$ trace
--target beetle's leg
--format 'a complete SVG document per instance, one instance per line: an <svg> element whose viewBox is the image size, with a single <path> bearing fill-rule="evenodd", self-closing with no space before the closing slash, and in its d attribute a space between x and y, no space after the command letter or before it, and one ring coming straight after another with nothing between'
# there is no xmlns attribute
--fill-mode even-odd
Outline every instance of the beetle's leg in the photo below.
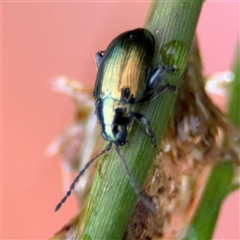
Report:
<svg viewBox="0 0 240 240"><path fill-rule="evenodd" d="M159 88L158 89L158 90L147 94L141 99L137 102L140 103L145 102L155 99L158 95L162 93L168 89L170 89L175 92L177 88L175 87L177 86L167 84L165 85L164 85Z"/></svg>
<svg viewBox="0 0 240 240"><path fill-rule="evenodd" d="M134 117L141 123L144 124L146 133L151 137L152 143L153 146L156 147L156 142L157 142L154 132L152 130L150 122L145 116L139 113L134 113Z"/></svg>
<svg viewBox="0 0 240 240"><path fill-rule="evenodd" d="M154 69L149 75L146 81L146 88L145 92L147 92L153 89L162 81L164 76L166 73L167 72L175 72L177 70L176 67L168 67L164 65L162 65L155 68Z"/></svg>
<svg viewBox="0 0 240 240"><path fill-rule="evenodd" d="M102 58L105 52L106 51L98 51L95 55L95 61L97 69L99 68L101 61Z"/></svg>
<svg viewBox="0 0 240 240"><path fill-rule="evenodd" d="M176 86L167 84L160 87L157 90L153 91L155 87L159 85L163 78L167 71L168 72L173 72L177 71L176 67L168 67L164 65L157 67L151 72L146 81L146 86L145 93L142 99L139 100L138 103L145 102L149 101L155 98L160 94L169 89L173 90L175 93L176 89Z"/></svg>

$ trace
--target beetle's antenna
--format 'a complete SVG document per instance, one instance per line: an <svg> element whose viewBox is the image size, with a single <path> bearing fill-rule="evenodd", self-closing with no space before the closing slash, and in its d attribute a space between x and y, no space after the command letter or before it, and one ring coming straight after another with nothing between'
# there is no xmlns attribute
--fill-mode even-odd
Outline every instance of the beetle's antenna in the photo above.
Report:
<svg viewBox="0 0 240 240"><path fill-rule="evenodd" d="M138 197L152 213L154 213L156 212L156 208L153 203L150 202L144 195L136 181L132 175L129 169L126 161L124 157L120 152L118 144L115 144L117 154L118 154L123 164L126 171L128 177L133 188L135 192Z"/></svg>
<svg viewBox="0 0 240 240"><path fill-rule="evenodd" d="M112 146L112 142L110 142L106 147L105 149L104 149L87 163L84 167L78 174L75 178L69 189L66 194L62 199L57 206L56 205L55 211L58 211L61 207L62 205L71 194L71 193L79 179L84 173L93 162L101 156L110 150Z"/></svg>

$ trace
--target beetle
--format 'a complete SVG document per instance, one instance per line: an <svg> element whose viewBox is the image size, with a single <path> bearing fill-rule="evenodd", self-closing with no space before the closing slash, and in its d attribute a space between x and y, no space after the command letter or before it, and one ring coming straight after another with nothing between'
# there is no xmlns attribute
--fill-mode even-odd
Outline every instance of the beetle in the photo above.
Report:
<svg viewBox="0 0 240 240"><path fill-rule="evenodd" d="M109 142L105 149L88 162L85 166L79 173L73 182L65 196L56 207L55 211L57 211L70 195L80 177L92 162L110 150L114 144L117 152L123 163L131 184L138 197L151 209L153 209L151 205L146 200L142 194L140 189L129 170L126 161L119 151L119 146L124 146L127 142L128 130L134 119L144 125L146 133L151 139L154 148L157 142L149 120L145 116L140 113L135 112L137 104L149 101L155 98L164 91L169 88L175 91L175 87L168 84L155 89L159 84L167 71L175 71L174 67L166 67L165 65L157 66L151 72L150 70L154 53L155 43L153 35L146 29L139 28L137 29L125 32L113 39L105 51L98 51L95 56L96 65L98 70L93 94L95 99L95 113L102 128L102 138Z"/></svg>

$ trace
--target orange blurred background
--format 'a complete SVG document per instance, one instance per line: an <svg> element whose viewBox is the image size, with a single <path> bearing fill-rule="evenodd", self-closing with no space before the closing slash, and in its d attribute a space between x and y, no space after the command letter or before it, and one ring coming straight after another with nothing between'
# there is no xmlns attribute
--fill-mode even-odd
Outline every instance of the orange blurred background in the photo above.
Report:
<svg viewBox="0 0 240 240"><path fill-rule="evenodd" d="M96 73L94 58L96 51L104 49L113 37L126 30L142 27L151 2L98 2L49 2L1 2L2 16L2 145L2 167L1 171L2 181L2 207L1 211L2 231L2 239L45 239L50 237L64 225L76 213L77 204L73 195L60 211L55 214L54 209L56 205L63 196L61 171L59 157L48 159L45 154L45 150L52 140L71 122L73 114L73 105L68 97L52 91L50 85L51 80L62 74L72 77L90 86L94 85ZM239 27L239 2L227 2L211 1L204 4L197 31L202 52L205 73L210 74L231 69L236 45ZM214 236L215 239L239 239L239 191L232 194L226 201L223 206Z"/></svg>

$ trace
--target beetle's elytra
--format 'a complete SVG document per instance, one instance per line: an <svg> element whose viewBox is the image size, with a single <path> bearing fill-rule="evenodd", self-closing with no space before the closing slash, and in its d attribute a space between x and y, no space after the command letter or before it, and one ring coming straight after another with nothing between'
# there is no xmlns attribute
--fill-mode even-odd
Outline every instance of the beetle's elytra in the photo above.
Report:
<svg viewBox="0 0 240 240"><path fill-rule="evenodd" d="M175 89L175 86L165 85L160 87L154 91L155 87L160 83L167 69L165 66L159 66L150 71L154 52L155 44L154 38L148 30L139 28L134 30L125 32L114 38L105 51L100 51L96 54L95 58L98 71L94 91L94 95L96 102L96 114L99 122L102 128L102 137L109 143L104 150L88 162L84 168L79 173L75 179L66 195L57 206L55 210L56 212L70 195L76 183L92 162L105 153L110 150L113 144L115 145L117 152L123 163L131 183L139 198L149 205L141 195L141 191L131 175L125 160L119 151L119 146L125 145L127 141L128 129L134 118L145 126L147 135L151 138L152 144L155 148L156 144L156 139L151 127L150 122L143 114L134 112L138 103L149 101L153 99L168 88Z"/></svg>

